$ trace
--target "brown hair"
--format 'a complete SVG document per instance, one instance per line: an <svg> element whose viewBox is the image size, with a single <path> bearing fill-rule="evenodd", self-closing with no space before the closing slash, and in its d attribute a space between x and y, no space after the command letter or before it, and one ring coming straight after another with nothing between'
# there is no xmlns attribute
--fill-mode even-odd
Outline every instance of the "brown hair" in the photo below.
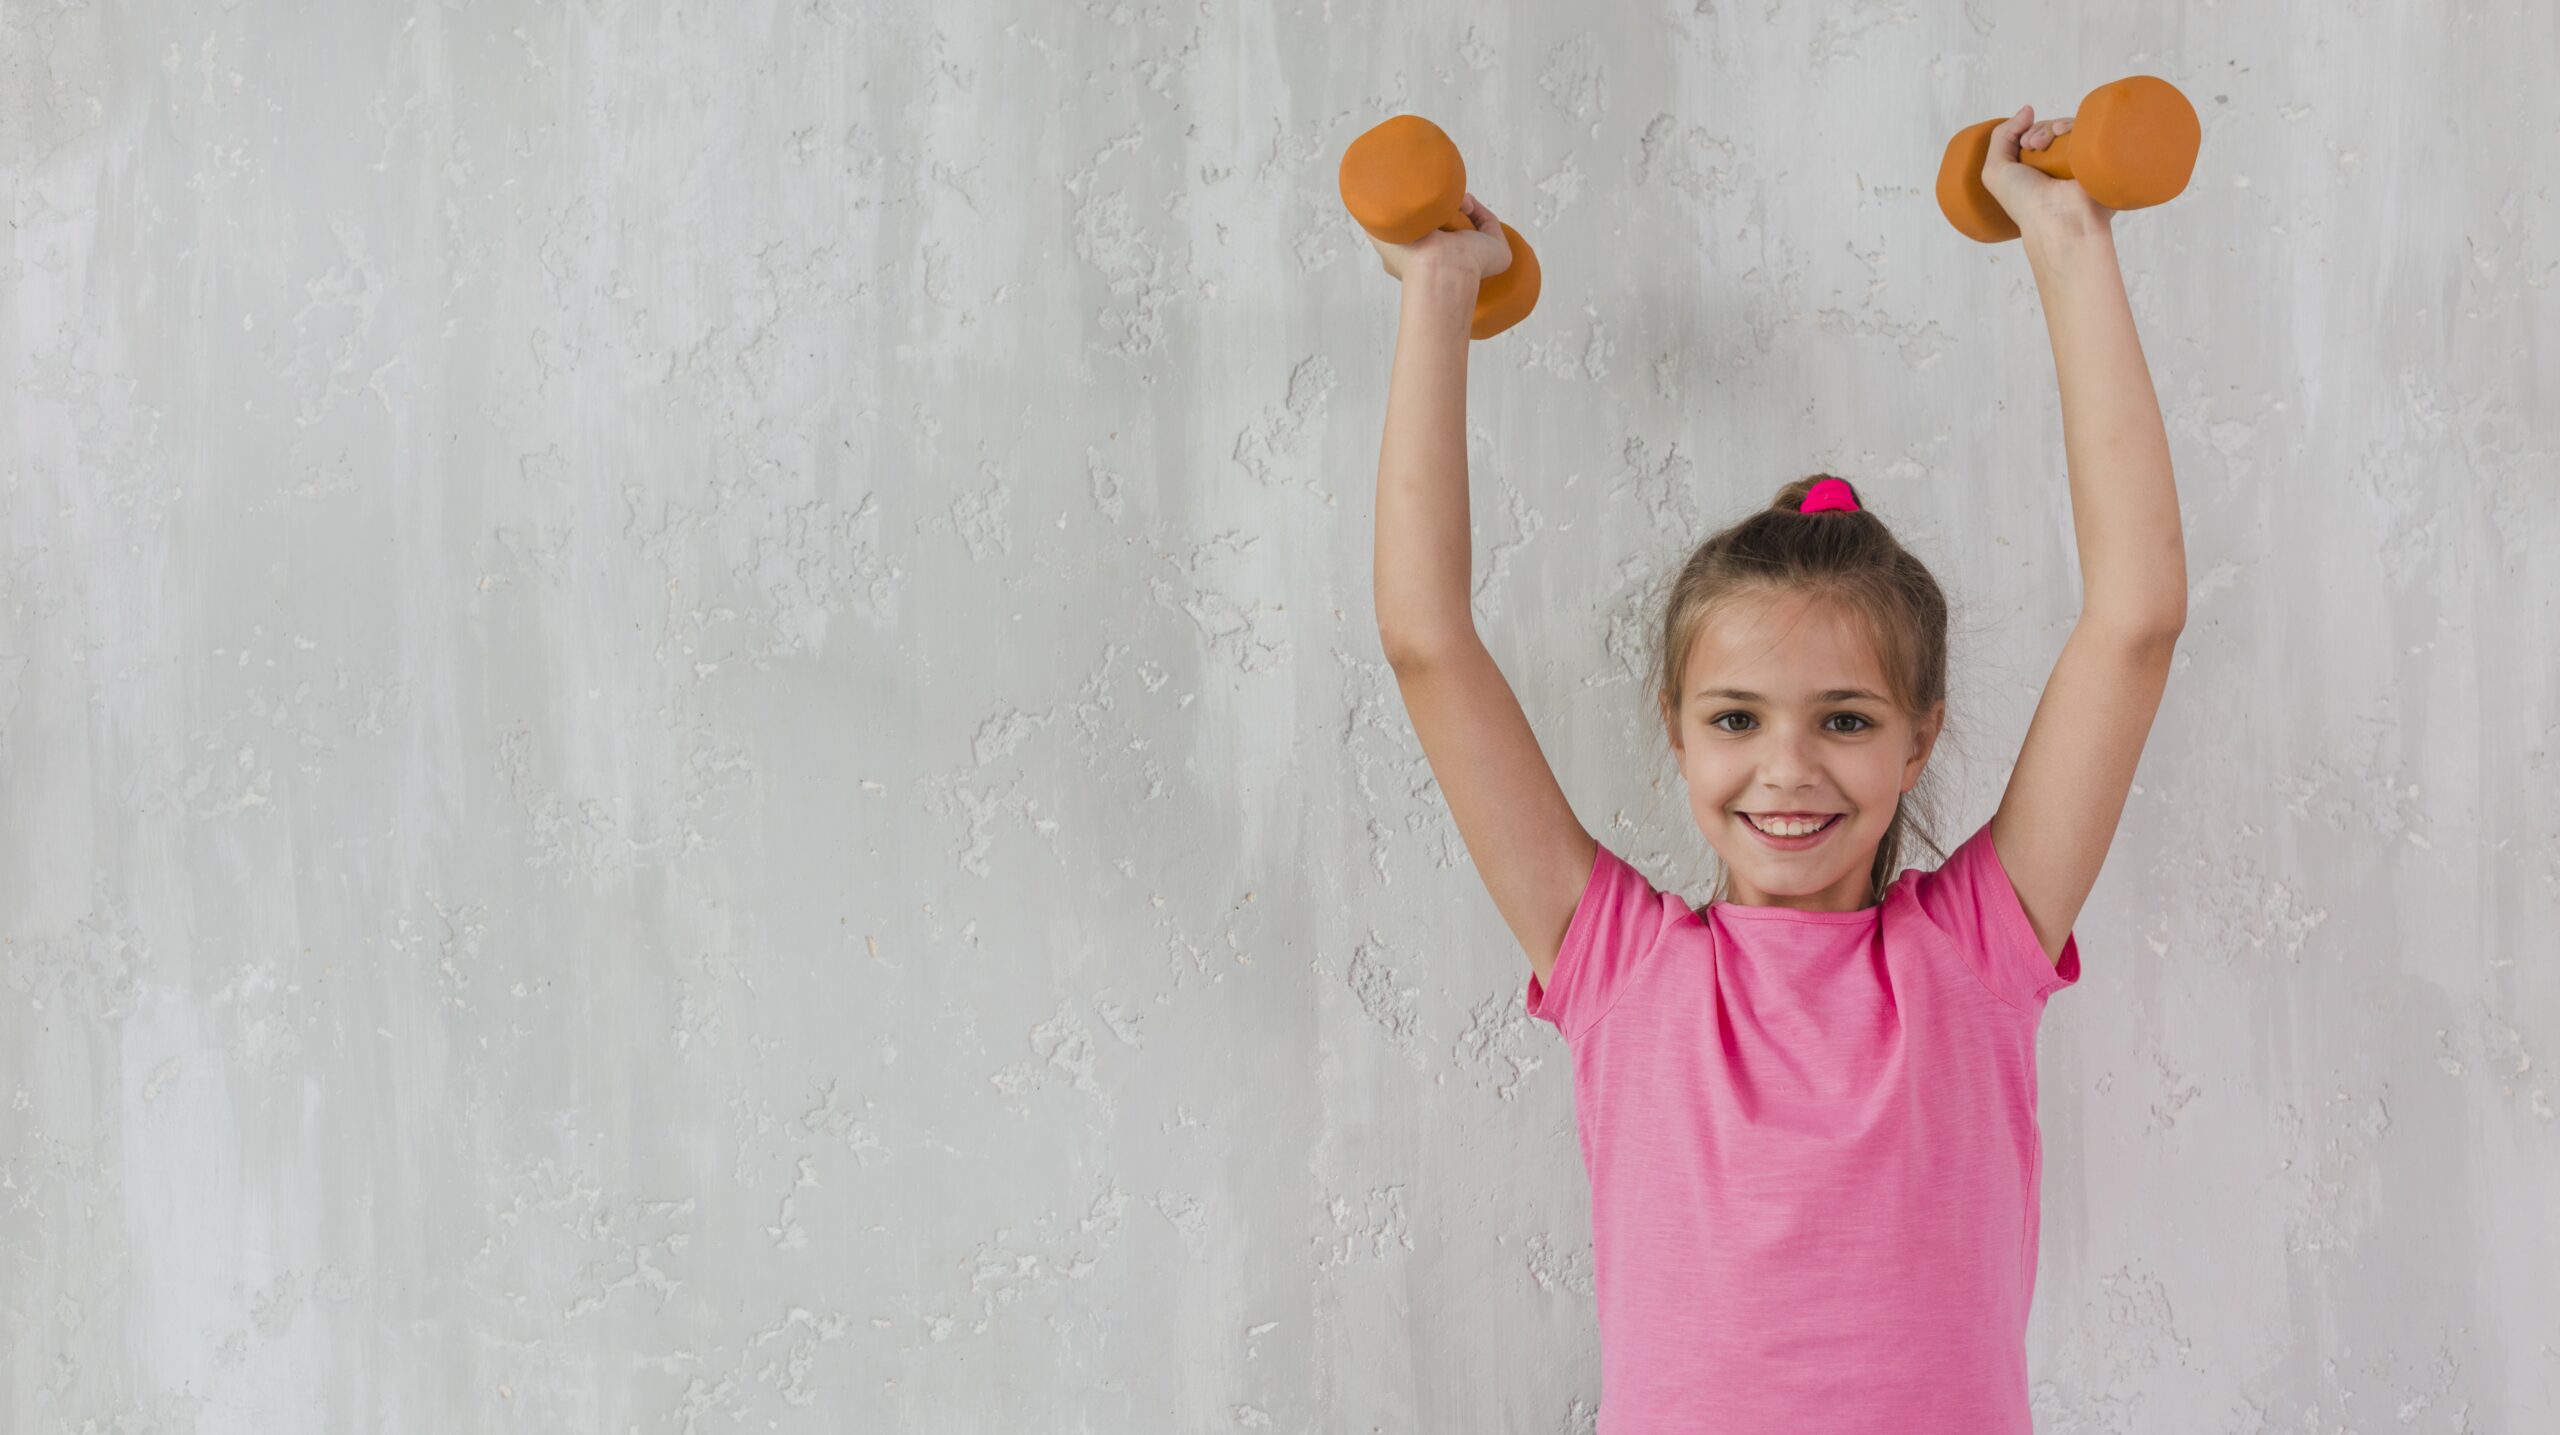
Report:
<svg viewBox="0 0 2560 1435"><path fill-rule="evenodd" d="M1855 511L1798 512L1814 484L1837 476L1816 473L1784 485L1767 507L1702 541L1679 569L1665 600L1653 675L1667 743L1680 718L1688 657L1698 633L1718 614L1743 601L1797 593L1835 604L1867 633L1884 673L1890 699L1917 725L1947 696L1948 607L1941 588L1927 568L1862 501ZM1879 904L1903 864L1907 840L1939 847L1928 831L1936 800L1934 767L1900 801L1871 865L1868 904ZM1713 900L1728 899L1730 875L1719 862Z"/></svg>

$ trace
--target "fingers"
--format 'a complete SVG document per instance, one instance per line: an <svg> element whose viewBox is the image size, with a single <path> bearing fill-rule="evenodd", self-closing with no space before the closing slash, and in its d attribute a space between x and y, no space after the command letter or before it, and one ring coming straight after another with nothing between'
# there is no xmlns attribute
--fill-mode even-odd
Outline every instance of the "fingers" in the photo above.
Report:
<svg viewBox="0 0 2560 1435"><path fill-rule="evenodd" d="M2070 116L2036 123L2032 105L2024 106L1994 130L1990 150L1996 160L2012 160L2022 151L2038 151L2049 147L2055 139L2071 132L2073 122Z"/></svg>
<svg viewBox="0 0 2560 1435"><path fill-rule="evenodd" d="M2027 151L2041 150L2048 147L2053 141L2070 132L2072 125L2071 116L2034 123L2016 138L2019 149ZM2031 108L2021 113L2031 113Z"/></svg>

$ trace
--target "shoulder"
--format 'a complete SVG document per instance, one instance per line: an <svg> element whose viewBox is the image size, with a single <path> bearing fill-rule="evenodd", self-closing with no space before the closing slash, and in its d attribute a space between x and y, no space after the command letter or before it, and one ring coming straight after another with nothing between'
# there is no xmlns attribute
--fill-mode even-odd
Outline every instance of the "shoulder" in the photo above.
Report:
<svg viewBox="0 0 2560 1435"><path fill-rule="evenodd" d="M1585 934L1592 941L1649 946L1677 928L1698 918L1699 913L1681 893L1657 885L1640 867L1605 843L1598 843L1591 878L1574 915L1574 925L1587 928Z"/></svg>
<svg viewBox="0 0 2560 1435"><path fill-rule="evenodd" d="M1569 1037L1578 1037L1606 1014L1656 949L1681 928L1696 924L1696 914L1685 898L1659 886L1606 843L1595 841L1596 850L1592 871L1571 918L1551 971L1543 979L1533 973L1528 986L1528 1014L1554 1023Z"/></svg>
<svg viewBox="0 0 2560 1435"><path fill-rule="evenodd" d="M2048 956L1992 843L1988 820L1970 832L1939 865L1931 869L1907 868L1898 874L1887 896L1887 918L1906 935L1915 930L1954 949L1985 987L2009 1005L2031 1015L2040 1011L2047 997L2078 980L2079 964L2076 936L2067 942L2059 956Z"/></svg>

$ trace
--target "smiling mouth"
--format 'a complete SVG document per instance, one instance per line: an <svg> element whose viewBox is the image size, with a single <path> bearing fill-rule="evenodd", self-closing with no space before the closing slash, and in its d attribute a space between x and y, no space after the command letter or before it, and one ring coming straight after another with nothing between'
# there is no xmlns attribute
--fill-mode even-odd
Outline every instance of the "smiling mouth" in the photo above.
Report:
<svg viewBox="0 0 2560 1435"><path fill-rule="evenodd" d="M1831 814L1817 827L1808 832L1797 834L1783 834L1771 831L1757 821L1753 813L1738 814L1747 825L1764 837L1783 842L1802 841L1826 833L1846 816L1841 813Z"/></svg>

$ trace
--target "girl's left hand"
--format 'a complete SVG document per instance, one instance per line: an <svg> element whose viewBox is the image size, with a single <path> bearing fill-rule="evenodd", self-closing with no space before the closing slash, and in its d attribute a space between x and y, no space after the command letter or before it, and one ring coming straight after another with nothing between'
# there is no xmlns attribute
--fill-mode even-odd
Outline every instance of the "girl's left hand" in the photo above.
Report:
<svg viewBox="0 0 2560 1435"><path fill-rule="evenodd" d="M1994 130L1982 173L1984 185L2021 230L2022 238L2108 232L2115 211L2096 202L2076 180L2063 180L2045 174L2017 158L2021 150L2040 151L2073 126L2070 117L2035 124L2032 106L2025 106Z"/></svg>

